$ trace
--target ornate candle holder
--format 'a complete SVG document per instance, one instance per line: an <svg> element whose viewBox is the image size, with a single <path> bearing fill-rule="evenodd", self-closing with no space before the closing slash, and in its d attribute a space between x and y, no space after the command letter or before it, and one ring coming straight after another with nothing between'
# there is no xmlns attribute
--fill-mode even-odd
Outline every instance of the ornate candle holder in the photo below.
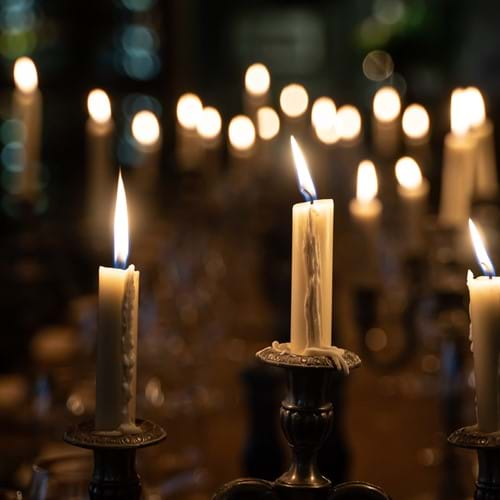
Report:
<svg viewBox="0 0 500 500"><path fill-rule="evenodd" d="M87 421L71 428L64 434L64 440L70 444L82 448L94 450L94 465L93 476L89 485L89 495L91 500L140 500L142 488L139 475L137 474L135 462L137 449L157 444L166 437L166 433L158 424L145 420L137 419L136 424L139 429L138 433L125 433L121 434L101 433L94 430L94 421Z"/></svg>
<svg viewBox="0 0 500 500"><path fill-rule="evenodd" d="M500 500L500 433L486 433L480 432L476 426L469 426L456 431L449 436L448 442L454 446L469 449L475 449L477 453L479 467L478 478L476 482L475 500Z"/></svg>
<svg viewBox="0 0 500 500"><path fill-rule="evenodd" d="M330 432L333 419L333 407L329 399L329 389L332 381L343 373L328 356L303 356L281 351L269 347L258 352L257 357L265 363L285 369L287 377L287 392L280 409L280 419L283 432L292 450L292 461L288 471L273 482L257 479L246 478L238 479L225 485L217 491L213 498L215 500L273 499L278 500L355 500L388 500L389 498L382 490L366 483L354 482L332 487L330 480L321 475L317 463L317 454ZM350 370L358 367L362 363L357 355L349 351L344 351L343 358Z"/></svg>

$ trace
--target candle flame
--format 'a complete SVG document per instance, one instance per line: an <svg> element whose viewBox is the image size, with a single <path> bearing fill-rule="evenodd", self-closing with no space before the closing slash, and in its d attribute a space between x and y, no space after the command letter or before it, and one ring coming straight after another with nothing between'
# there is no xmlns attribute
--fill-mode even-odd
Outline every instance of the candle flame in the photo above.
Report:
<svg viewBox="0 0 500 500"><path fill-rule="evenodd" d="M413 139L421 139L427 135L429 131L430 123L429 115L424 107L418 104L411 104L404 111L402 119L402 127L406 136Z"/></svg>
<svg viewBox="0 0 500 500"><path fill-rule="evenodd" d="M265 94L269 90L270 86L270 75L268 70L266 66L260 63L256 63L249 66L245 74L245 87L248 92L253 95L257 96L261 96Z"/></svg>
<svg viewBox="0 0 500 500"><path fill-rule="evenodd" d="M229 141L232 147L239 151L247 151L252 148L255 142L255 128L250 118L244 115L238 115L233 117L229 124L228 131Z"/></svg>
<svg viewBox="0 0 500 500"><path fill-rule="evenodd" d="M114 257L115 267L125 268L127 263L129 248L129 230L127 204L126 195L121 173L120 170L118 181L116 200L114 219Z"/></svg>
<svg viewBox="0 0 500 500"><path fill-rule="evenodd" d="M217 138L221 131L222 123L221 117L219 112L214 108L209 106L204 108L202 112L199 120L197 124L197 131L199 135L203 138L208 140Z"/></svg>
<svg viewBox="0 0 500 500"><path fill-rule="evenodd" d="M396 164L395 168L395 172L398 183L403 187L407 189L412 191L417 189L421 186L422 182L422 176L420 168L417 162L412 158L407 156L399 159Z"/></svg>
<svg viewBox="0 0 500 500"><path fill-rule="evenodd" d="M131 128L134 139L140 144L144 146L152 146L159 140L160 134L160 128L158 119L154 113L147 110L137 112L133 118Z"/></svg>
<svg viewBox="0 0 500 500"><path fill-rule="evenodd" d="M472 127L476 127L481 126L484 122L486 118L486 114L485 105L484 99L479 89L475 87L469 87L464 90L468 104L467 108L468 110L469 122Z"/></svg>
<svg viewBox="0 0 500 500"><path fill-rule="evenodd" d="M202 103L200 99L196 94L190 93L186 93L179 98L176 109L177 119L180 125L187 130L192 130L196 129L199 120L203 109Z"/></svg>
<svg viewBox="0 0 500 500"><path fill-rule="evenodd" d="M283 88L280 94L280 106L284 114L292 118L297 118L303 115L306 111L308 106L309 100L308 94L305 88L299 84L289 84Z"/></svg>
<svg viewBox="0 0 500 500"><path fill-rule="evenodd" d="M334 102L331 98L327 97L319 97L314 101L311 111L311 122L314 128L319 129L330 129L335 127L336 115L337 110Z"/></svg>
<svg viewBox="0 0 500 500"><path fill-rule="evenodd" d="M358 201L363 204L369 203L374 200L378 192L378 180L375 167L372 161L364 160L359 163L357 174L357 184L356 197Z"/></svg>
<svg viewBox="0 0 500 500"><path fill-rule="evenodd" d="M451 98L451 107L450 112L451 118L450 120L451 130L454 135L461 136L465 135L468 132L470 124L468 114L468 106L467 97L464 89L458 88L453 91Z"/></svg>
<svg viewBox="0 0 500 500"><path fill-rule="evenodd" d="M401 107L401 103L400 96L394 87L386 86L378 90L375 95L373 101L373 112L377 120L384 122L390 122L396 119L400 113Z"/></svg>
<svg viewBox="0 0 500 500"><path fill-rule="evenodd" d="M337 123L338 133L341 139L349 141L349 140L353 140L358 138L361 132L362 125L361 116L357 108L351 105L344 105L339 108L337 112Z"/></svg>
<svg viewBox="0 0 500 500"><path fill-rule="evenodd" d="M37 70L33 60L27 57L22 57L17 59L14 65L13 75L16 87L21 91L28 94L36 90L38 83L38 79Z"/></svg>
<svg viewBox="0 0 500 500"><path fill-rule="evenodd" d="M103 124L107 122L111 117L111 106L109 98L106 92L100 89L93 89L89 94L87 100L87 105L88 111L90 116L95 122Z"/></svg>
<svg viewBox="0 0 500 500"><path fill-rule="evenodd" d="M473 221L469 217L469 229L475 252L477 260L484 274L490 277L495 276L495 270L493 265L489 257L485 247L480 233Z"/></svg>
<svg viewBox="0 0 500 500"><path fill-rule="evenodd" d="M280 127L280 121L279 117L277 113L273 108L269 107L263 107L257 110L257 125L258 133L259 137L263 140L270 140L274 138L279 133Z"/></svg>
<svg viewBox="0 0 500 500"><path fill-rule="evenodd" d="M300 191L306 200L312 202L317 199L317 196L314 184L311 177L308 166L302 151L293 135L290 138L292 153L297 174Z"/></svg>

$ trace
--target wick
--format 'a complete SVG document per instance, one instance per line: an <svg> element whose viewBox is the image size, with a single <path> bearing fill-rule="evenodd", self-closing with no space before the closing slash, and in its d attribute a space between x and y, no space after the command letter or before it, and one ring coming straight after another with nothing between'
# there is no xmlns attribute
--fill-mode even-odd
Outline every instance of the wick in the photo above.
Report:
<svg viewBox="0 0 500 500"><path fill-rule="evenodd" d="M305 188L301 188L301 191L304 196L306 199L306 201L309 201L311 205L313 205L315 200L315 198L310 191L309 191Z"/></svg>
<svg viewBox="0 0 500 500"><path fill-rule="evenodd" d="M486 274L490 280L494 277L495 273L495 271L488 263L484 262L480 262L480 264Z"/></svg>

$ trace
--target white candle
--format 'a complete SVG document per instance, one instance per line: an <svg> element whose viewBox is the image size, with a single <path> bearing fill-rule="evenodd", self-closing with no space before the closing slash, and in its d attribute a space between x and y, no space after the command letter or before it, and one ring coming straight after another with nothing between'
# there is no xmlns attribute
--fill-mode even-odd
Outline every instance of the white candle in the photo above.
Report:
<svg viewBox="0 0 500 500"><path fill-rule="evenodd" d="M469 127L468 104L463 89L455 89L452 95L451 102L451 132L445 137L439 218L439 222L444 226L455 228L464 228L469 216L473 181L476 142L468 133Z"/></svg>
<svg viewBox="0 0 500 500"><path fill-rule="evenodd" d="M203 106L201 100L196 94L190 93L186 93L179 98L176 109L177 120L176 129L176 160L179 170L187 172L194 170L199 167L202 154L202 150L199 137L197 131L197 126L203 111Z"/></svg>
<svg viewBox="0 0 500 500"><path fill-rule="evenodd" d="M111 153L112 139L114 128L111 112L110 99L102 89L94 89L88 95L87 104L89 116L86 126L87 138L87 165L88 179L86 192L87 204L87 214L92 225L92 233L98 239L102 241L102 230L108 230L108 223L102 215L109 212L108 194L111 181L112 164Z"/></svg>
<svg viewBox="0 0 500 500"><path fill-rule="evenodd" d="M350 213L357 219L368 220L372 221L380 215L382 209L382 205L380 201L377 197L378 189L378 180L374 163L368 160L364 160L358 165L357 180L356 198L350 201Z"/></svg>
<svg viewBox="0 0 500 500"><path fill-rule="evenodd" d="M38 87L38 77L36 67L33 61L25 56L16 60L14 67L14 79L16 87L13 96L13 117L21 121L24 126L24 161L23 170L19 177L17 190L21 196L31 199L35 196L39 188L40 162L41 134L42 106L42 97Z"/></svg>
<svg viewBox="0 0 500 500"><path fill-rule="evenodd" d="M279 101L283 120L283 128L286 136L295 133L304 133L306 130L307 122L306 118L309 102L309 97L305 87L295 82L284 87L280 93Z"/></svg>
<svg viewBox="0 0 500 500"><path fill-rule="evenodd" d="M261 107L267 105L270 98L270 85L271 81L269 71L265 65L261 63L254 63L248 67L245 73L244 84L245 90L243 99L244 103L244 111L256 124L257 116L257 110Z"/></svg>
<svg viewBox="0 0 500 500"><path fill-rule="evenodd" d="M255 152L255 144L256 134L255 127L251 119L244 115L237 115L230 120L228 128L229 150L231 160L231 163L239 163L238 159L250 158Z"/></svg>
<svg viewBox="0 0 500 500"><path fill-rule="evenodd" d="M419 104L410 104L405 110L402 117L402 126L406 148L408 155L416 160L419 165L423 168L424 172L429 172L430 169L431 155L429 144L430 119L427 110Z"/></svg>
<svg viewBox="0 0 500 500"><path fill-rule="evenodd" d="M98 337L97 348L96 391L96 405L95 428L99 431L135 432L137 347L138 306L139 288L139 272L131 265L125 269L128 256L128 219L126 198L122 178L119 174L114 225L115 264L124 268L114 268L100 267L99 272Z"/></svg>
<svg viewBox="0 0 500 500"><path fill-rule="evenodd" d="M494 127L492 121L486 117L485 103L482 94L477 88L470 87L465 90L469 105L470 134L476 142L476 153L474 183L474 193L478 199L494 199L498 191L498 185L495 149L494 140Z"/></svg>
<svg viewBox="0 0 500 500"><path fill-rule="evenodd" d="M314 186L301 150L292 136L291 143L301 191L307 201L293 205L292 268L291 327L291 351L298 354L303 354L315 348L326 348L332 346L332 284L333 262L333 228L334 206L332 199L317 200Z"/></svg>
<svg viewBox="0 0 500 500"><path fill-rule="evenodd" d="M397 162L395 168L395 173L398 183L398 192L403 204L403 225L404 243L407 249L411 253L417 253L424 248L424 243L423 224L427 208L427 200L429 189L429 184L427 180L423 178L419 165L412 157L402 157Z"/></svg>
<svg viewBox="0 0 500 500"><path fill-rule="evenodd" d="M260 141L259 150L260 160L264 168L271 165L275 159L274 151L276 147L276 140L280 131L280 119L278 114L272 107L265 106L257 110L257 131Z"/></svg>
<svg viewBox="0 0 500 500"><path fill-rule="evenodd" d="M399 120L401 108L401 101L398 92L393 87L387 86L378 90L375 95L373 101L373 140L374 146L378 154L385 158L393 158L397 153L399 147L400 135L400 127Z"/></svg>
<svg viewBox="0 0 500 500"><path fill-rule="evenodd" d="M500 278L496 277L494 268L487 254L478 231L470 219L469 226L478 261L483 271L487 276L474 277L471 271L468 271L467 280L470 296L470 327L474 364L478 428L483 432L497 432L500 428L499 399L500 395L498 377L500 342Z"/></svg>
<svg viewBox="0 0 500 500"><path fill-rule="evenodd" d="M330 146L338 142L339 138L336 119L337 119L337 112L335 103L330 97L319 97L314 102L311 109L311 122L315 137L321 143L325 145Z"/></svg>
<svg viewBox="0 0 500 500"><path fill-rule="evenodd" d="M197 133L201 139L204 157L202 162L204 171L212 174L219 170L221 163L221 138L222 120L219 112L213 107L208 106L203 109L197 125Z"/></svg>

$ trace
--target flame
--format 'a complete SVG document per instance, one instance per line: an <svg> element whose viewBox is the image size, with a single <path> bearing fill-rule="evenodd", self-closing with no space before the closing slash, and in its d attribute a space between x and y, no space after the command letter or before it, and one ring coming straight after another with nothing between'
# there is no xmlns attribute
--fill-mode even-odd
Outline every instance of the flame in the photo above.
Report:
<svg viewBox="0 0 500 500"><path fill-rule="evenodd" d="M302 85L296 84L289 84L283 88L280 94L280 106L284 114L292 118L297 118L305 113L307 109L309 101L308 93Z"/></svg>
<svg viewBox="0 0 500 500"><path fill-rule="evenodd" d="M98 89L93 89L89 94L87 100L87 106L90 117L96 122L102 124L106 123L111 117L111 106L109 98L105 91Z"/></svg>
<svg viewBox="0 0 500 500"><path fill-rule="evenodd" d="M118 183L114 219L114 257L115 267L125 268L126 267L129 250L129 233L128 216L126 195L121 173L120 170Z"/></svg>
<svg viewBox="0 0 500 500"><path fill-rule="evenodd" d="M277 113L273 108L269 107L263 107L257 110L257 124L258 134L261 139L266 140L270 140L274 138L279 133L280 127L280 121L279 117Z"/></svg>
<svg viewBox="0 0 500 500"><path fill-rule="evenodd" d="M231 146L240 151L247 151L255 144L255 128L250 118L244 115L238 115L233 117L229 124L228 133L229 139Z"/></svg>
<svg viewBox="0 0 500 500"><path fill-rule="evenodd" d="M376 170L372 161L364 160L359 163L357 174L357 184L356 197L358 201L363 204L369 203L374 200L378 192L378 182Z"/></svg>
<svg viewBox="0 0 500 500"><path fill-rule="evenodd" d="M469 229L474 248L476 255L477 260L484 274L489 276L490 278L495 276L495 270L493 265L488 255L485 247L480 233L473 221L469 217Z"/></svg>
<svg viewBox="0 0 500 500"><path fill-rule="evenodd" d="M38 79L37 70L33 60L27 57L22 57L17 59L14 65L13 75L16 87L21 91L28 94L36 90L38 85Z"/></svg>
<svg viewBox="0 0 500 500"><path fill-rule="evenodd" d="M450 122L451 126L451 130L454 135L461 136L465 135L468 132L470 124L468 116L468 106L466 92L460 88L453 90L451 98L451 107L450 111L451 117Z"/></svg>
<svg viewBox="0 0 500 500"><path fill-rule="evenodd" d="M331 98L325 97L320 97L316 99L312 107L311 114L311 122L314 128L318 129L327 130L335 127L336 113L336 107L334 102Z"/></svg>
<svg viewBox="0 0 500 500"><path fill-rule="evenodd" d="M401 101L398 92L392 87L386 86L378 90L375 95L373 101L373 112L377 120L384 122L391 122L397 118L401 109Z"/></svg>
<svg viewBox="0 0 500 500"><path fill-rule="evenodd" d="M256 63L249 66L245 74L245 87L248 92L253 95L258 96L264 95L269 90L270 86L270 75L268 70L266 66L260 63Z"/></svg>
<svg viewBox="0 0 500 500"><path fill-rule="evenodd" d="M306 200L311 202L317 199L317 196L314 184L311 177L308 166L302 151L292 134L290 138L292 152L298 179L300 191Z"/></svg>
<svg viewBox="0 0 500 500"><path fill-rule="evenodd" d="M354 140L360 135L362 123L359 111L353 105L344 105L339 108L337 112L337 125L339 137L344 140Z"/></svg>
<svg viewBox="0 0 500 500"><path fill-rule="evenodd" d="M426 136L429 132L430 122L429 116L425 108L418 104L411 104L404 111L402 119L402 128L407 137L414 139L420 139Z"/></svg>
<svg viewBox="0 0 500 500"><path fill-rule="evenodd" d="M158 120L155 114L150 111L145 110L137 112L132 121L132 135L138 143L144 146L152 146L159 140L160 134L160 128Z"/></svg>
<svg viewBox="0 0 500 500"><path fill-rule="evenodd" d="M472 127L477 127L481 126L484 122L486 118L485 102L480 90L475 87L467 87L464 92L468 104L467 107L468 110L469 122Z"/></svg>
<svg viewBox="0 0 500 500"><path fill-rule="evenodd" d="M193 130L196 128L202 112L203 107L200 99L196 94L190 93L186 93L179 98L176 109L177 119L180 125L184 128L189 130Z"/></svg>
<svg viewBox="0 0 500 500"><path fill-rule="evenodd" d="M205 139L214 139L221 133L222 122L220 114L215 108L211 107L205 107L203 110L199 120L197 124L197 131L200 136Z"/></svg>
<svg viewBox="0 0 500 500"><path fill-rule="evenodd" d="M422 182L422 176L420 168L417 162L412 158L407 156L399 159L396 164L395 168L395 172L398 183L403 187L409 190L413 190L417 189L421 186Z"/></svg>

